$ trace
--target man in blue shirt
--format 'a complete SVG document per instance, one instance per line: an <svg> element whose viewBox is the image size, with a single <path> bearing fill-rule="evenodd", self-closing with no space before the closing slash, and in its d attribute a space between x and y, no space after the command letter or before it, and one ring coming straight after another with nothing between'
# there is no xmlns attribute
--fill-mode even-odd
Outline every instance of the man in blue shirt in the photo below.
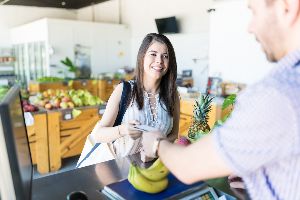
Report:
<svg viewBox="0 0 300 200"><path fill-rule="evenodd" d="M275 65L271 72L260 81L248 87L238 96L234 111L231 116L222 127L213 130L211 134L195 143L185 147L173 144L161 138L160 133L143 134L143 149L148 157L157 154L163 162L175 176L185 183L191 183L202 180L235 174L243 178L246 188L251 199L283 199L296 200L300 199L300 146L300 0L249 0L249 7L252 11L253 16L249 26L249 31L255 35L270 62L274 61Z"/></svg>

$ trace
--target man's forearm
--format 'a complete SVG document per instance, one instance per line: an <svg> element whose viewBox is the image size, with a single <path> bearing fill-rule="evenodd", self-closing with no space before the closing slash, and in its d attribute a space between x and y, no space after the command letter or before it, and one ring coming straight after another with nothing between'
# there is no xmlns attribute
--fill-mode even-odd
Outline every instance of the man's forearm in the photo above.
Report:
<svg viewBox="0 0 300 200"><path fill-rule="evenodd" d="M187 182L185 180L186 177L182 176L180 176L184 174L184 170L183 165L179 164L180 163L181 163L180 157L184 155L180 155L185 153L182 152L185 150L185 147L175 144L172 143L167 140L161 140L159 146L158 151L158 155L162 161L166 166L177 178L183 182Z"/></svg>
<svg viewBox="0 0 300 200"><path fill-rule="evenodd" d="M191 184L191 183L202 180L212 178L224 176L228 175L232 173L220 156L213 145L212 137L211 135L205 137L199 141L190 145L185 147L179 145L173 144L165 140L161 141L158 148L158 154L161 160L172 173L180 180L185 183Z"/></svg>

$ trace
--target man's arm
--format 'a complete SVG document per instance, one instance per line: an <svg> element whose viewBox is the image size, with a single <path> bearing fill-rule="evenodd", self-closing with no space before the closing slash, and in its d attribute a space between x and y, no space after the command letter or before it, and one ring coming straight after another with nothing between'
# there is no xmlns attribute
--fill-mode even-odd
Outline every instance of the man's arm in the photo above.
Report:
<svg viewBox="0 0 300 200"><path fill-rule="evenodd" d="M213 143L213 139L212 135L208 135L202 139L197 142L185 147L175 144L170 143L166 140L160 140L158 148L158 155L162 161L171 172L181 181L187 184L190 184L202 180L218 177L226 176L232 173L232 171L226 164L218 153ZM143 134L143 147L146 153L152 154L150 153L153 152L153 148L150 144L154 143L149 141L155 141L158 136L160 135L153 133L149 134Z"/></svg>

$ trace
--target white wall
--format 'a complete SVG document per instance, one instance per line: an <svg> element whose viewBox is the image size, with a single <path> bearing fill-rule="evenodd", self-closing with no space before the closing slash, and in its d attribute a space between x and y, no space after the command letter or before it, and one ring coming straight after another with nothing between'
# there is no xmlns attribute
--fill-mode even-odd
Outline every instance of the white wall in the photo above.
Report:
<svg viewBox="0 0 300 200"><path fill-rule="evenodd" d="M114 72L121 67L128 66L130 65L130 30L126 25L106 23L101 23L73 20L51 19L45 18L12 29L12 44L22 44L26 43L44 41L46 46L46 63L48 73L48 75L59 76L58 72L64 68L60 61L68 56L71 60L75 61L74 47L78 45L82 46L90 56L91 68L93 75L105 72ZM53 50L53 53L48 52L49 48Z"/></svg>
<svg viewBox="0 0 300 200"><path fill-rule="evenodd" d="M92 73L95 75L105 72L114 72L121 67L130 65L130 31L127 26L118 24L101 23L97 23L81 21L48 19L49 31L49 44L54 50L54 54L50 58L50 65L57 66L61 65L59 61L67 56L72 60L74 60L74 46L77 44L90 48L91 52L91 61Z"/></svg>
<svg viewBox="0 0 300 200"><path fill-rule="evenodd" d="M50 13L53 14L51 17L60 18L75 18L79 20L102 22L117 23L127 24L131 31L131 49L130 66L135 67L137 51L143 37L150 32L157 32L154 18L161 18L175 15L179 23L180 33L179 34L167 35L170 39L174 46L177 57L178 67L178 72L180 73L182 69L193 69L195 77L196 86L200 89L204 87L202 81L206 79L206 75L205 69L202 75L198 75L207 65L207 61L209 22L209 15L207 11L213 0L162 0L111 0L106 2L74 11L70 11L58 9L51 9L40 8L26 11L26 13L32 13L30 16L31 20L39 14L44 16ZM24 23L24 20L28 18L23 16L25 12L20 12L24 19L22 20L18 19L20 24ZM196 58L196 63L192 60ZM16 12L14 8L12 12ZM60 16L58 11L61 11ZM56 10L58 12L53 13Z"/></svg>
<svg viewBox="0 0 300 200"><path fill-rule="evenodd" d="M251 13L247 8L247 0L232 0L230 1L223 1L217 2L213 7L217 10L211 13L210 33L209 37L210 41L209 48L209 64L210 74L213 75L221 73L223 79L226 80L240 82L250 84L255 82L263 77L271 69L272 65L267 61L260 45L255 39L253 35L249 34L247 31L248 22L250 21Z"/></svg>
<svg viewBox="0 0 300 200"><path fill-rule="evenodd" d="M77 14L75 10L71 10L52 8L31 7L25 6L16 6L0 5L0 47L7 46L11 46L10 35L10 29L14 27L40 19L45 17L58 18L71 19L75 19L77 18Z"/></svg>
<svg viewBox="0 0 300 200"><path fill-rule="evenodd" d="M171 41L175 49L177 60L179 74L184 69L193 69L196 87L203 91L205 89L207 74L207 69L208 59L207 61L208 49L209 15L206 10L210 8L212 0L184 0L186 1L178 0L151 0L112 0L107 2L95 5L94 8L90 7L78 10L78 19L84 20L107 21L115 23L119 23L119 17L121 18L120 22L129 25L131 32L131 66L135 67L137 52L143 38L148 33L153 32L157 32L155 21L155 18L162 18L172 16L176 16L179 23L180 34L167 34L167 36ZM94 9L94 18L92 9Z"/></svg>

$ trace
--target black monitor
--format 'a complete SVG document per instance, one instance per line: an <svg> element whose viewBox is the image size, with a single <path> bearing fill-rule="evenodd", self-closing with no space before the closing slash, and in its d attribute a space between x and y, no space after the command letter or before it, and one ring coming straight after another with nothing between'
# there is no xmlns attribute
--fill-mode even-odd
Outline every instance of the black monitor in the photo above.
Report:
<svg viewBox="0 0 300 200"><path fill-rule="evenodd" d="M177 22L175 16L171 16L173 17L163 18L155 19L156 24L158 31L160 34L169 33L178 33L179 31L178 32L178 27Z"/></svg>
<svg viewBox="0 0 300 200"><path fill-rule="evenodd" d="M14 199L31 200L31 192L32 176L33 170L28 138L23 115L23 111L21 106L20 93L19 87L13 86L7 93L0 102L0 171L1 175L0 186L0 199Z"/></svg>

